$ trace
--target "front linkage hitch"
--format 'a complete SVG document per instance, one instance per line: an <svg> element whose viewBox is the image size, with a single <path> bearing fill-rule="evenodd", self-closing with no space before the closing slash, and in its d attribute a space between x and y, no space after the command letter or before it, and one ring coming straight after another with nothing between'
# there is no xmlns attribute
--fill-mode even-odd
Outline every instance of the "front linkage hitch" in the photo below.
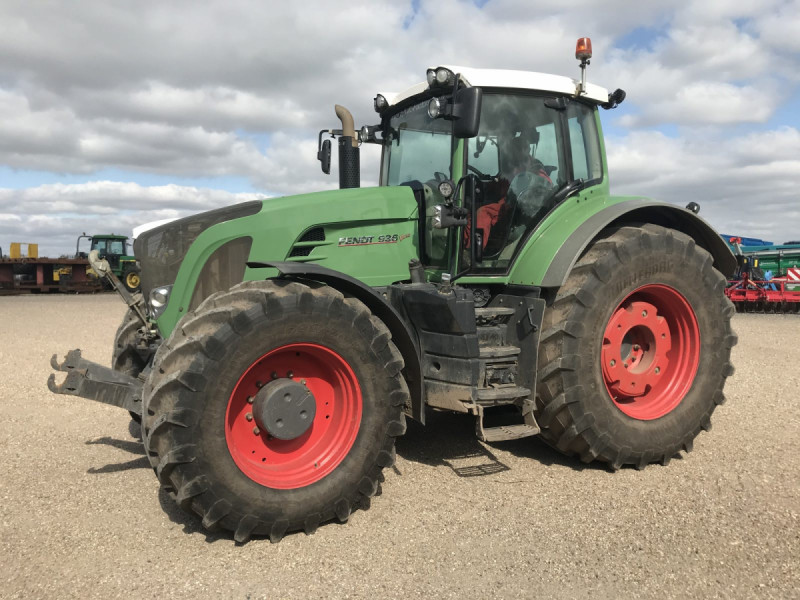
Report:
<svg viewBox="0 0 800 600"><path fill-rule="evenodd" d="M133 415L141 417L141 405L143 382L144 380L92 362L82 358L80 348L68 352L63 362L59 363L56 353L52 357L50 363L54 370L67 373L65 380L60 385L55 382L55 374L50 374L47 384L51 391L58 394L73 395L124 408ZM126 303L136 314L144 326L149 326L143 309L143 300L141 294L130 294L111 270L107 261L99 258L97 250L93 250L89 256L90 264L97 274L107 279L112 286L122 297Z"/></svg>
<svg viewBox="0 0 800 600"><path fill-rule="evenodd" d="M54 370L68 373L65 379L60 385L55 382L55 374L50 374L47 384L52 392L60 394L73 395L120 407L125 409L134 414L141 416L141 404L143 381L136 378L86 360L82 358L80 348L68 352L63 363L58 362L57 355L53 355L50 362Z"/></svg>

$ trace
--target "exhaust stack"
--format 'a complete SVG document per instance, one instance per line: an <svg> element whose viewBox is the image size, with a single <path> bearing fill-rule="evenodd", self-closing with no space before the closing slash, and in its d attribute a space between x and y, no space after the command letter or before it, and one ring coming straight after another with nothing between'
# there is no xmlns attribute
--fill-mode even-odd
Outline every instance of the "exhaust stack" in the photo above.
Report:
<svg viewBox="0 0 800 600"><path fill-rule="evenodd" d="M335 111L342 124L342 134L339 139L339 183L340 189L352 188L356 188L360 187L360 150L358 146L358 140L354 128L354 121L350 111L344 107L339 105L335 105Z"/></svg>

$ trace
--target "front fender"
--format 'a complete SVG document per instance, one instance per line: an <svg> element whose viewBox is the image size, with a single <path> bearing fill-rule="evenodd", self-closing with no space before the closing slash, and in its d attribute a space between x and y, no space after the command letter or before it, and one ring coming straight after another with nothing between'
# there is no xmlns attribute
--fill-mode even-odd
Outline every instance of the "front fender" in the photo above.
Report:
<svg viewBox="0 0 800 600"><path fill-rule="evenodd" d="M422 368L419 349L414 332L392 306L385 300L384 296L360 281L344 273L315 264L290 262L248 262L247 267L255 269L277 269L283 278L296 278L324 283L345 294L357 298L367 306L373 314L382 320L389 330L393 341L403 357L405 365L404 370L412 402L411 417L424 424L425 420Z"/></svg>

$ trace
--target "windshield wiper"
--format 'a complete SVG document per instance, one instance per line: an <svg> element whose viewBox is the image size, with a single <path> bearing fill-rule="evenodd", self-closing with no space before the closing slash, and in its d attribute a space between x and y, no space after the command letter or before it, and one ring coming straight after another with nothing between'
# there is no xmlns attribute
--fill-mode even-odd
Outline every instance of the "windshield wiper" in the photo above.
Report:
<svg viewBox="0 0 800 600"><path fill-rule="evenodd" d="M583 189L586 182L582 178L565 182L552 196L553 204L556 204L566 199L575 193Z"/></svg>

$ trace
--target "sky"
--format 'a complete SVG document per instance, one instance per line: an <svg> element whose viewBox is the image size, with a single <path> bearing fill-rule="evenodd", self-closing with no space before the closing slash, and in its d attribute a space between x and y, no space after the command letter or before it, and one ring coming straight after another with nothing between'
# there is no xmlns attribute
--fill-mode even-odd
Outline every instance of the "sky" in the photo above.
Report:
<svg viewBox="0 0 800 600"><path fill-rule="evenodd" d="M129 233L137 225L267 196L274 197L337 187L336 167L325 177L316 160L317 131L338 126L332 105L348 106L358 126L378 122L371 104L376 92L399 92L424 79L426 67L442 64L529 70L579 77L574 53L576 38L590 36L594 52L587 78L591 83L628 92L624 105L602 113L612 194L646 196L684 206L691 201L701 204L701 215L721 232L782 242L800 237L800 0L724 0L643 2L639 0L362 0L293 2L221 0L156 2L83 0L79 2L4 0L0 7L0 248L7 255L10 242L38 243L40 257L72 253L80 233ZM377 184L378 149L370 145L362 151L362 186Z"/></svg>

